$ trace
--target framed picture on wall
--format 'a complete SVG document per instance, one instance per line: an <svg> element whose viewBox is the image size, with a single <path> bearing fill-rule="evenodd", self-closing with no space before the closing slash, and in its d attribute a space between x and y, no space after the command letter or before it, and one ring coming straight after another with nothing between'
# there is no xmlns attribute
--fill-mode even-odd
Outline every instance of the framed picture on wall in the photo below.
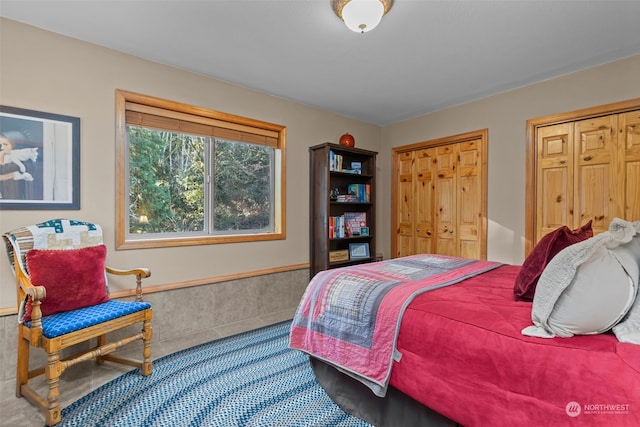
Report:
<svg viewBox="0 0 640 427"><path fill-rule="evenodd" d="M0 210L80 210L80 122L79 118L0 105Z"/></svg>

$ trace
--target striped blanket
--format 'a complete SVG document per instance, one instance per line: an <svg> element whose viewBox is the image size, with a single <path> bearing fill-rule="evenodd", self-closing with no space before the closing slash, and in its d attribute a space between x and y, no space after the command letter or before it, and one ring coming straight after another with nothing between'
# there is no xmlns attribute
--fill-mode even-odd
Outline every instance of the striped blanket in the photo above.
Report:
<svg viewBox="0 0 640 427"><path fill-rule="evenodd" d="M385 396L390 377L393 360L399 360L400 354L396 354L395 346L403 312L412 300L421 293L453 284L498 267L500 263L423 254L379 262L342 268L320 272L311 280L299 305L291 326L290 347L327 362L366 385L378 396Z"/></svg>

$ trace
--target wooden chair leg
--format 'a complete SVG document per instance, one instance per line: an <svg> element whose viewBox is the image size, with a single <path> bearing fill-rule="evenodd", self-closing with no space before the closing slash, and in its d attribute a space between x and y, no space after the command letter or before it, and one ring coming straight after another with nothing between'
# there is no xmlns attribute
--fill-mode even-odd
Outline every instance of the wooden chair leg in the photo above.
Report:
<svg viewBox="0 0 640 427"><path fill-rule="evenodd" d="M18 325L18 343L17 354L16 377L16 397L22 397L22 386L28 383L29 360L30 352L30 342L24 338L22 325Z"/></svg>
<svg viewBox="0 0 640 427"><path fill-rule="evenodd" d="M142 367L141 371L143 376L148 376L152 374L151 349L152 330L150 318L143 322L143 360Z"/></svg>
<svg viewBox="0 0 640 427"><path fill-rule="evenodd" d="M106 334L104 334L97 337L97 346L100 347L104 346L107 342L106 338ZM100 365L104 364L105 360L105 358L101 356L96 356L95 360L98 365Z"/></svg>
<svg viewBox="0 0 640 427"><path fill-rule="evenodd" d="M60 359L59 352L53 352L48 354L48 360L45 369L45 375L49 387L47 397L47 406L45 415L45 419L47 426L53 426L61 421L61 411L58 399L59 397L59 390L58 388L60 375L62 374L63 368Z"/></svg>

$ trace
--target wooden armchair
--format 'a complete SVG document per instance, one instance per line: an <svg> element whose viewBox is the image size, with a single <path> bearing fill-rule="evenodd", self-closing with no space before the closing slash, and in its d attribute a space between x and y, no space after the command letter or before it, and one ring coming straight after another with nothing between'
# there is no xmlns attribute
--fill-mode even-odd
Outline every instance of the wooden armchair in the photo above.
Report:
<svg viewBox="0 0 640 427"><path fill-rule="evenodd" d="M118 270L105 266L106 249L103 243L101 229L98 225L74 220L57 219L13 230L3 235L11 265L15 273L19 314L16 383L16 397L25 397L32 403L45 411L46 425L51 426L61 421L58 384L61 375L68 366L94 358L99 363L110 361L140 368L142 375L147 376L153 372L150 354L152 308L150 304L142 301L141 279L151 276L148 269ZM118 275L134 275L136 279L136 301L127 302L109 299L106 273ZM143 340L142 362L110 354L115 350L136 340ZM47 354L46 366L29 369L29 347L41 347ZM109 343L106 334L137 323L142 323L141 331ZM29 384L29 380L44 373L49 388L46 398L38 394ZM61 359L62 350L93 338L97 341L87 350L70 349L71 356Z"/></svg>

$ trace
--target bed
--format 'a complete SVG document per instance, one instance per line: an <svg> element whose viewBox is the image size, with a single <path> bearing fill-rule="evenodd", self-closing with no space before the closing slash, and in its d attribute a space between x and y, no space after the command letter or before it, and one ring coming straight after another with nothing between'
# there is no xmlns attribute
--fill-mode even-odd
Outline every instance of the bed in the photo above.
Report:
<svg viewBox="0 0 640 427"><path fill-rule="evenodd" d="M418 425L508 426L521 425L640 425L640 344L622 341L610 329L565 337L560 329L546 338L524 335L522 331L531 327L535 301L514 301L514 283L524 267L428 255L409 257L321 272L311 280L292 323L290 346L309 354L318 379L328 393L343 409L377 426ZM356 288L356 279L376 281L378 287L394 281L411 288L397 305L398 319L384 318L383 312L395 310L379 307L366 315L348 309L361 300L382 300L395 291L386 291L385 297L372 297ZM367 355L368 348L351 344L353 331L363 327L358 321L375 323L369 328L386 330L392 337L391 353L370 343L374 355ZM611 238L591 238L588 244L576 243L565 257L558 255L547 263L571 264L579 249L611 246ZM438 271L410 276L406 272L420 269L419 265L445 262L464 266L464 274ZM629 251L640 263L640 223ZM640 267L636 266L626 283L637 291ZM342 316L353 323L350 331L336 332ZM377 358L388 359L388 366L371 370ZM434 277L443 275L447 278L437 284ZM580 263L573 263L572 270L580 272ZM632 300L624 312L628 317L631 312ZM538 286L549 281L543 273ZM631 320L620 315L620 325ZM339 290L330 289L337 282ZM405 280L398 279L404 273Z"/></svg>

